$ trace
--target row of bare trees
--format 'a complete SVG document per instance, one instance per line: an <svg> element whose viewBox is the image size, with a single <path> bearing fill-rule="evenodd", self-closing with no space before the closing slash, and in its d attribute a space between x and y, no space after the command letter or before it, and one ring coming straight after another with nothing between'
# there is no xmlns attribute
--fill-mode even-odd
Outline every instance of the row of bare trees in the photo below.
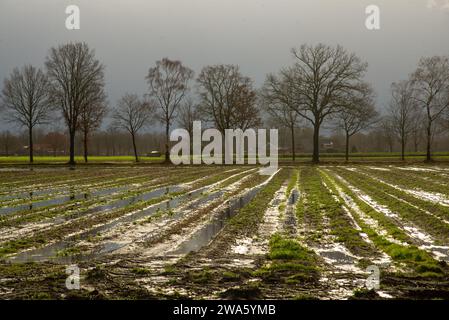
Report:
<svg viewBox="0 0 449 320"><path fill-rule="evenodd" d="M319 162L319 146L320 128L326 120L333 122L335 127L342 130L346 137L346 161L349 156L349 139L354 135L375 125L384 126L389 133L399 139L401 144L401 158L405 160L405 146L411 136L416 144L423 123L426 133L426 161L432 161L432 138L447 127L449 110L449 57L437 56L421 59L416 70L412 73L408 80L392 84L392 96L388 114L381 118L375 107L373 88L363 80L368 66L354 54L349 53L340 46L333 48L322 44L315 46L303 45L299 50L293 49L292 52L295 62L292 66L283 69L276 75L269 75L262 90L262 101L269 113L291 130L292 140L292 152L294 158L294 130L300 119L304 119L310 123L314 129L313 142L313 162Z"/></svg>
<svg viewBox="0 0 449 320"><path fill-rule="evenodd" d="M150 68L146 78L149 89L148 93L141 99L136 95L126 94L120 101L114 112L113 117L117 124L129 132L134 142L135 134L146 125L150 124L156 119L164 126L165 140L165 161L169 162L170 142L170 129L175 122L180 126L184 128L192 135L193 127L193 121L200 119L210 123L223 133L225 129L247 128L259 126L261 122L256 102L257 96L251 80L240 73L238 66L232 65L217 65L204 67L196 80L199 94L199 101L196 105L188 95L190 91L189 82L194 76L194 72L179 61L175 61L165 58L157 62L155 67ZM135 148L135 157L138 162L137 150Z"/></svg>
<svg viewBox="0 0 449 320"><path fill-rule="evenodd" d="M59 110L67 127L70 138L70 164L75 164L75 135L79 129L83 132L85 151L85 157L87 161L87 148L89 135L100 126L102 120L106 113L106 95L104 91L104 66L96 59L93 51L84 43L71 43L51 49L45 63L46 72L29 65L25 66L21 69L15 68L9 78L5 80L2 92L2 105L6 112L5 118L26 127L29 132L29 160L33 163L33 130L36 125L50 122L55 111Z"/></svg>
<svg viewBox="0 0 449 320"><path fill-rule="evenodd" d="M449 58L440 56L421 59L416 70L410 75L409 79L392 84L392 99L390 105L389 115L387 119L393 131L401 142L401 158L405 159L405 147L409 139L416 137L417 132L424 126L426 137L426 161L432 161L432 143L435 135L439 133L446 127L447 117L449 110Z"/></svg>
<svg viewBox="0 0 449 320"><path fill-rule="evenodd" d="M381 118L375 107L375 95L373 89L364 79L368 65L356 55L339 46L333 47L322 44L313 46L305 45L291 51L294 61L291 66L283 68L277 73L268 75L262 88L257 91L251 79L243 75L237 65L215 65L203 67L195 80L197 96L192 96L190 84L194 77L194 72L180 62L165 58L158 61L149 69L146 77L148 92L141 97L135 94L127 93L118 101L116 107L109 112L104 87L104 66L95 56L95 52L84 43L71 43L51 48L45 62L45 72L30 65L14 70L4 83L1 98L1 105L6 111L6 119L25 126L29 133L30 162L33 162L33 129L38 125L52 121L57 110L64 120L69 137L70 164L75 164L75 135L82 134L85 161L87 162L89 140L93 132L99 128L107 115L111 114L114 126L128 132L131 136L136 162L138 158L136 135L144 128L157 122L164 126L165 142L165 160L169 162L170 140L170 130L175 123L192 133L193 120L203 120L223 132L227 129L258 127L262 125L262 114L269 114L280 126L290 130L292 155L295 160L295 130L302 121L310 124L313 128L313 162L319 162L320 132L324 122L345 133L345 153L348 160L350 137L373 126L385 126L393 136L400 140L403 159L407 142L416 132L417 125L424 122L427 135L427 160L431 160L432 137L437 133L449 110L449 62L447 57L423 58L409 79L392 85L392 96L387 115Z"/></svg>

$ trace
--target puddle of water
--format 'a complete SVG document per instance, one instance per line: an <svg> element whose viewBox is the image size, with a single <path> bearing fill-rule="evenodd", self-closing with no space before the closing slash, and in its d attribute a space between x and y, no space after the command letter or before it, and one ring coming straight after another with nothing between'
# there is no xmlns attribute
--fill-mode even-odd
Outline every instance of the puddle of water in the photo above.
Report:
<svg viewBox="0 0 449 320"><path fill-rule="evenodd" d="M10 262L16 262L41 261L50 260L61 263L69 263L82 260L93 259L105 253L114 251L128 244L126 243L110 243L103 245L101 249L88 255L75 255L64 257L56 256L57 253L74 246L78 241L87 239L93 237L118 225L123 223L127 223L147 217L161 210L169 210L177 207L183 203L210 190L212 186L205 186L187 194L182 195L168 201L153 205L146 209L138 211L114 220L108 223L69 237L48 246L23 252L9 258ZM229 204L228 208L221 212L219 219L214 219L215 222L210 223L200 230L197 234L204 242L206 238L211 238L219 232L223 226L226 219L235 214L237 210L249 202L259 191L264 186L273 178L274 173L269 179L249 191L243 196L238 199L233 199ZM174 187L161 188L144 195L140 195L134 198L141 200L143 199L148 200L161 196L165 193L175 192L183 189L183 186L172 186ZM195 203L190 204L191 207L196 207L202 203L221 196L224 190L207 195L200 199ZM96 207L92 209L96 211L109 210L115 208L110 205L101 206L101 210ZM188 241L191 246L197 247L200 241L195 241L194 237ZM177 214L181 216L182 212ZM210 231L209 236L206 235Z"/></svg>
<svg viewBox="0 0 449 320"><path fill-rule="evenodd" d="M291 193L288 200L288 205L292 205L296 204L296 203L299 198L299 193L297 189L294 189Z"/></svg>
<svg viewBox="0 0 449 320"><path fill-rule="evenodd" d="M334 250L324 250L319 252L321 256L328 259L333 261L335 264L340 265L344 265L353 264L356 260L355 258L343 252Z"/></svg>
<svg viewBox="0 0 449 320"><path fill-rule="evenodd" d="M31 210L49 206L57 205L61 205L70 201L77 200L85 200L91 197L98 197L108 195L119 192L130 190L130 186L126 185L122 186L97 190L91 192L87 192L75 193L74 188L66 189L62 189L60 190L71 194L55 198L22 205L2 208L0 208L0 215L4 215L13 213L18 211L27 210ZM25 193L22 194L22 198L27 198L31 202L36 197L40 195L44 195L55 191L53 190L40 190L42 191L37 191ZM16 196L7 196L19 199L21 199Z"/></svg>
<svg viewBox="0 0 449 320"><path fill-rule="evenodd" d="M234 177L242 174L242 173L238 173L225 179L207 186L200 188L200 190L196 190L189 194L190 196L194 195L195 197L190 198L177 209L172 212L169 217L162 217L161 221L163 224L179 220L185 216L187 212L196 210L222 197L227 192L231 191L235 183L221 190L216 187ZM115 242L111 242L105 245L99 250L94 249L97 253L101 254L114 251L122 248L137 240L135 238ZM146 231L142 236L137 239L140 242L150 241L155 232L150 232ZM248 175L236 183L239 183L252 175ZM244 174L253 171L253 169L242 172ZM201 195L201 197L196 197L197 195ZM182 185L186 187L186 184Z"/></svg>
<svg viewBox="0 0 449 320"><path fill-rule="evenodd" d="M72 194L67 196L50 199L41 201L31 202L29 203L11 207L0 208L0 215L5 215L20 211L37 209L48 206L60 205L66 202L74 200L89 199L89 193L82 193L80 194ZM33 198L36 196L34 192L30 192L28 195L29 201L33 201Z"/></svg>
<svg viewBox="0 0 449 320"><path fill-rule="evenodd" d="M143 210L138 211L128 215L121 217L110 222L73 236L45 247L34 250L26 251L10 258L12 262L42 261L50 259L63 263L69 262L75 259L76 261L80 260L79 257L55 257L56 253L71 247L78 241L87 239L96 235L103 231L111 229L119 224L133 221L150 215L159 210L168 210L179 205L180 202L194 195L193 192L189 194L174 198L174 199L160 203ZM92 208L89 213L119 208L137 201L143 200L148 201L166 194L180 191L182 188L178 186L171 186L173 187L162 188L128 199L118 201L112 204ZM197 192L201 192L205 190L197 190ZM90 256L85 258L92 258ZM68 219L67 217L62 219Z"/></svg>
<svg viewBox="0 0 449 320"><path fill-rule="evenodd" d="M197 251L208 244L223 228L227 221L237 213L239 209L240 209L251 201L261 189L261 185L253 189L252 189L242 196L236 199L231 199L227 208L219 212L217 216L212 219L212 220L199 230L189 239L179 245L172 253L174 254L183 255L188 253Z"/></svg>

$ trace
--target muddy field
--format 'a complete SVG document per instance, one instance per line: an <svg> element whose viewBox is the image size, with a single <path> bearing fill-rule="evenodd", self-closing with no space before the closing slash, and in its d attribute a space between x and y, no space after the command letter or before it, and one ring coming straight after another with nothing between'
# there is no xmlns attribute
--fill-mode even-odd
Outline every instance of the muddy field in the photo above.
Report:
<svg viewBox="0 0 449 320"><path fill-rule="evenodd" d="M449 299L449 168L443 165L425 166L417 165L403 166L384 165L321 166L283 166L273 176L260 176L257 168L248 166L210 167L168 167L158 166L136 167L88 167L71 170L66 168L0 169L0 298L5 299L118 299L204 299ZM80 289L70 290L66 288L67 266L74 265L80 269Z"/></svg>

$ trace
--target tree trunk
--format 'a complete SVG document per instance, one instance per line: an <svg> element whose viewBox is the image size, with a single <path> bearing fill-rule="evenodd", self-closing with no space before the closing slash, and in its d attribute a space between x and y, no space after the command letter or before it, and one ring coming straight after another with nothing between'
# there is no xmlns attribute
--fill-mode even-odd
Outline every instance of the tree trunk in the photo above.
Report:
<svg viewBox="0 0 449 320"><path fill-rule="evenodd" d="M313 144L313 150L312 163L317 164L319 163L319 129L320 131L319 123L317 120L316 123L314 125Z"/></svg>
<svg viewBox="0 0 449 320"><path fill-rule="evenodd" d="M165 139L166 137L165 146L165 161L167 164L170 160L169 147L169 123L167 120L166 125L166 130L165 135L166 133Z"/></svg>
<svg viewBox="0 0 449 320"><path fill-rule="evenodd" d="M348 133L346 133L345 150L345 160L348 161L349 159L349 140L350 138Z"/></svg>
<svg viewBox="0 0 449 320"><path fill-rule="evenodd" d="M418 139L415 134L414 137L414 152L417 153L418 151L418 143L419 145Z"/></svg>
<svg viewBox="0 0 449 320"><path fill-rule="evenodd" d="M139 160L137 152L137 148L135 140L135 135L134 133L130 134L132 135L132 139L134 152L135 160L137 162L139 162Z"/></svg>
<svg viewBox="0 0 449 320"><path fill-rule="evenodd" d="M88 133L86 132L84 132L83 140L84 154L84 159L87 164L88 161Z"/></svg>
<svg viewBox="0 0 449 320"><path fill-rule="evenodd" d="M70 152L69 158L70 156L69 163L71 165L75 165L75 130L70 130L69 133L70 139L70 143L69 154Z"/></svg>
<svg viewBox="0 0 449 320"><path fill-rule="evenodd" d="M403 137L401 140L401 160L404 161L405 159L405 140Z"/></svg>
<svg viewBox="0 0 449 320"><path fill-rule="evenodd" d="M432 140L431 133L431 122L429 121L427 128L427 139L426 156L426 161L428 162L432 161L431 152L431 138Z"/></svg>
<svg viewBox="0 0 449 320"><path fill-rule="evenodd" d="M294 163L296 157L295 150L295 137L294 126L292 126L291 129L291 141L292 157Z"/></svg>
<svg viewBox="0 0 449 320"><path fill-rule="evenodd" d="M34 155L33 140L33 135L32 126L30 126L29 129L29 162L32 163L34 162L34 158L33 153Z"/></svg>

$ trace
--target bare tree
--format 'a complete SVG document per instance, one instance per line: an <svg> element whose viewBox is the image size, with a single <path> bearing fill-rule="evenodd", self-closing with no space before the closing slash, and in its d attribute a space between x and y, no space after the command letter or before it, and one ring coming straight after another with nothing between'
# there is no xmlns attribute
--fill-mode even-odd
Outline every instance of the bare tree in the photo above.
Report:
<svg viewBox="0 0 449 320"><path fill-rule="evenodd" d="M114 109L113 117L115 125L129 132L132 138L133 148L136 162L139 161L136 143L136 135L145 125L149 124L152 115L154 111L154 108L151 103L140 100L136 94L126 94L119 100L117 108Z"/></svg>
<svg viewBox="0 0 449 320"><path fill-rule="evenodd" d="M374 96L372 88L368 85L364 84L364 88L357 92L351 92L349 96L345 100L346 104L336 116L337 123L337 127L341 129L345 132L345 158L347 162L349 159L349 148L350 138L357 133L368 128L370 126L377 121L378 114L375 109L373 96Z"/></svg>
<svg viewBox="0 0 449 320"><path fill-rule="evenodd" d="M252 81L247 77L242 76L237 65L216 65L204 67L197 79L201 101L199 108L200 115L206 120L214 123L215 127L223 133L227 129L240 129L245 130L249 128L258 126L260 122L259 110L256 106L256 92L254 91Z"/></svg>
<svg viewBox="0 0 449 320"><path fill-rule="evenodd" d="M51 49L46 61L46 65L51 83L50 94L52 102L60 108L64 119L67 126L70 140L70 164L75 164L75 137L76 133L79 128L81 115L84 109L90 104L101 105L105 96L104 93L104 67L95 57L94 51L89 49L87 43L70 43Z"/></svg>
<svg viewBox="0 0 449 320"><path fill-rule="evenodd" d="M88 161L88 147L90 136L93 132L99 128L101 124L103 119L107 113L107 106L102 102L106 99L98 96L100 101L97 103L93 103L83 106L80 117L80 129L83 135L83 143L84 159L87 164Z"/></svg>
<svg viewBox="0 0 449 320"><path fill-rule="evenodd" d="M10 121L14 122L26 127L28 131L29 151L29 161L33 164L33 130L36 125L45 123L49 118L49 112L51 109L47 94L48 92L49 82L45 74L40 70L30 65L26 65L20 70L16 67L8 78L4 82L4 87L2 91L2 103L7 113L6 118Z"/></svg>
<svg viewBox="0 0 449 320"><path fill-rule="evenodd" d="M423 139L423 134L425 130L425 126L424 124L425 120L423 112L423 110L419 108L416 108L411 120L412 124L411 135L413 143L413 148L414 152L418 152L419 146Z"/></svg>
<svg viewBox="0 0 449 320"><path fill-rule="evenodd" d="M294 109L294 101L292 93L287 91L292 87L286 82L281 83L278 90L282 90L282 94L278 95L276 91L272 90L273 86L270 82L275 81L272 76L268 76L265 84L260 93L261 102L270 116L274 118L280 124L289 129L291 137L291 145L292 159L294 162L296 158L295 145L295 127L297 129L300 118L298 113Z"/></svg>
<svg viewBox="0 0 449 320"><path fill-rule="evenodd" d="M352 92L362 90L361 81L367 69L367 64L362 62L355 54L350 54L340 46L334 47L327 46L323 44L319 44L315 46L302 45L299 50L292 49L296 62L292 67L282 70L279 77L274 77L270 83L274 92L281 96L283 95L281 84L285 81L289 82L293 87L288 93L292 93L295 100L294 110L301 116L312 123L314 129L313 140L313 156L312 160L315 164L319 162L319 144L320 128L324 120L329 116L339 111L345 103L345 97Z"/></svg>
<svg viewBox="0 0 449 320"><path fill-rule="evenodd" d="M170 131L170 127L181 103L188 90L188 83L194 74L192 70L182 65L181 61L175 61L165 58L156 62L156 67L150 68L146 78L148 83L150 92L149 93L150 97L154 98L157 103L159 111L159 117L161 121L165 126L165 161L169 162L169 153L170 143L169 139Z"/></svg>
<svg viewBox="0 0 449 320"><path fill-rule="evenodd" d="M421 58L417 69L412 76L412 80L415 87L415 98L419 106L420 106L425 110L426 120L426 135L427 139L426 144L426 161L432 161L431 151L432 139L435 128L435 124L449 108L449 58L440 56L435 56L428 58Z"/></svg>
<svg viewBox="0 0 449 320"><path fill-rule="evenodd" d="M392 129L399 139L401 146L401 160L405 160L405 148L409 138L414 132L416 123L414 122L417 112L416 100L414 98L414 89L412 83L409 81L400 81L402 82L392 84L392 98L390 104L390 117L392 124Z"/></svg>
<svg viewBox="0 0 449 320"><path fill-rule="evenodd" d="M193 101L192 99L187 99L180 107L180 108L178 116L178 123L180 127L186 129L188 132L192 143L193 131L193 121L198 120L199 120L198 107Z"/></svg>
<svg viewBox="0 0 449 320"><path fill-rule="evenodd" d="M393 152L395 137L393 126L393 121L390 114L385 116L383 116L380 122L380 126L382 135L384 140L388 147L388 150L391 154Z"/></svg>

